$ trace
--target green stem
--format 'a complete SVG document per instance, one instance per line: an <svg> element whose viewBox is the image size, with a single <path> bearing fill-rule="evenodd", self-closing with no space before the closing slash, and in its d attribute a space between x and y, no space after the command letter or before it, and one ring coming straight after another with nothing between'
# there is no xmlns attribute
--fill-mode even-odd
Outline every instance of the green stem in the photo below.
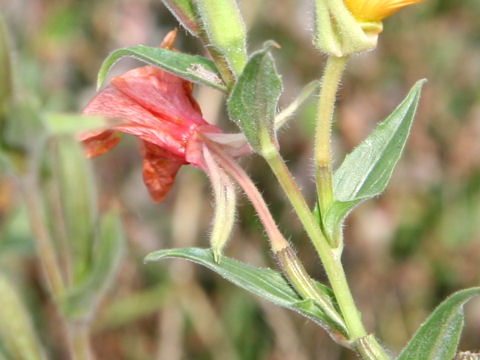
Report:
<svg viewBox="0 0 480 360"><path fill-rule="evenodd" d="M317 221L311 212L303 196L295 182L288 168L275 146L271 145L263 154L291 203L311 240L322 262L344 319L348 332L349 339L360 354L367 353L361 349L375 349L376 357L365 357L365 359L385 360L390 359L385 353L374 337L368 335L362 323L360 313L357 308L350 290L341 261L341 248L332 248L323 233Z"/></svg>
<svg viewBox="0 0 480 360"><path fill-rule="evenodd" d="M346 334L346 326L342 318L330 302L330 300L325 298L318 290L314 282L308 274L292 249L279 230L272 216L259 191L245 172L233 159L226 155L219 149L217 145L210 143L210 148L215 155L219 163L242 188L254 207L263 224L270 242L272 250L277 258L284 274L290 281L302 297L315 299L326 314L332 319L334 327Z"/></svg>
<svg viewBox="0 0 480 360"><path fill-rule="evenodd" d="M347 61L348 57L337 57L329 56L323 77L318 107L315 143L315 151L316 173L317 189L320 214L324 214L333 201L332 169L331 164L331 130L334 107L337 92L341 77Z"/></svg>
<svg viewBox="0 0 480 360"><path fill-rule="evenodd" d="M348 335L348 331L346 328L345 323L341 315L337 312L330 299L326 298L319 290L312 278L308 274L300 260L297 256L292 248L288 247L276 253L276 257L285 275L293 286L302 297L306 299L315 299L332 323L330 325L342 333L342 337L338 336L334 339L339 343L343 343L344 337ZM335 334L335 330L331 329L332 337Z"/></svg>
<svg viewBox="0 0 480 360"><path fill-rule="evenodd" d="M279 230L262 196L250 178L245 172L231 157L226 154L214 144L210 142L209 147L212 152L216 157L219 163L233 179L235 179L247 196L255 209L264 227L269 239L272 250L275 254L285 248L289 247L289 244Z"/></svg>
<svg viewBox="0 0 480 360"><path fill-rule="evenodd" d="M350 340L353 340L365 336L366 332L361 322L358 310L357 310L350 292L340 260L340 250L331 248L327 240L323 234L319 225L312 213L284 161L276 148L272 146L270 151L263 154L295 210L306 231L313 243L321 259L343 315L349 332Z"/></svg>
<svg viewBox="0 0 480 360"><path fill-rule="evenodd" d="M71 356L72 360L91 360L92 358L88 329L89 328L88 324L78 323L71 323L69 330L70 344L70 348Z"/></svg>

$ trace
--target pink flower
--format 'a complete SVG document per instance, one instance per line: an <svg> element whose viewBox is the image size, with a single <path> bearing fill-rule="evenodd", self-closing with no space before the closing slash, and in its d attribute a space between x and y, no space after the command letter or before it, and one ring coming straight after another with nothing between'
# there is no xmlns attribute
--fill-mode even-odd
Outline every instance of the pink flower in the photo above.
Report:
<svg viewBox="0 0 480 360"><path fill-rule="evenodd" d="M111 150L120 140L120 132L132 134L139 138L143 164L143 178L153 200L158 203L165 198L173 184L176 175L181 165L188 164L207 170L202 149L210 134L214 134L218 137L222 132L219 128L206 122L202 117L201 110L192 95L193 84L188 81L153 66L144 66L130 71L111 80L111 84L95 96L85 108L83 113L100 115L121 120L109 129L80 134L80 140L84 143L87 156L94 157ZM162 46L172 48L175 35L168 34Z"/></svg>

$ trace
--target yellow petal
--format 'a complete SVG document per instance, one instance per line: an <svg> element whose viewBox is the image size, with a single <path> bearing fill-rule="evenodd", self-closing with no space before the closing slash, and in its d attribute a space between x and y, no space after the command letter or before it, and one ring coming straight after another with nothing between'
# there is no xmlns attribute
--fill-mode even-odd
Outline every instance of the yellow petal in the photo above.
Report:
<svg viewBox="0 0 480 360"><path fill-rule="evenodd" d="M377 22L391 15L402 8L426 0L343 0L355 18L360 21Z"/></svg>

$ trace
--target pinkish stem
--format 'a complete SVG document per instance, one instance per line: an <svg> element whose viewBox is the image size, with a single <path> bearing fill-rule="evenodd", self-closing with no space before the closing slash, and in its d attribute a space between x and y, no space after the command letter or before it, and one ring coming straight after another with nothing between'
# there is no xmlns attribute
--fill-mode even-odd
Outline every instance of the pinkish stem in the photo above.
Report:
<svg viewBox="0 0 480 360"><path fill-rule="evenodd" d="M268 237L270 239L272 251L276 253L290 246L289 244L279 230L262 196L250 178L245 172L231 157L227 155L217 146L210 143L209 147L216 157L219 163L228 173L231 177L235 179L242 188L254 207L259 217L263 224Z"/></svg>

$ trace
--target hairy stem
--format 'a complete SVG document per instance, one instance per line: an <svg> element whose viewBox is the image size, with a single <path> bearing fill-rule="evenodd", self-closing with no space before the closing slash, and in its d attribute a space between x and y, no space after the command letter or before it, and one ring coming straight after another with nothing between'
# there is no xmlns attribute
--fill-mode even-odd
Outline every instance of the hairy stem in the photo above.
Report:
<svg viewBox="0 0 480 360"><path fill-rule="evenodd" d="M324 214L333 201L332 169L331 164L331 130L334 107L337 92L340 80L348 58L343 56L341 58L330 56L328 60L322 80L320 95L318 106L315 142L315 151L316 177L318 198L320 213Z"/></svg>
<svg viewBox="0 0 480 360"><path fill-rule="evenodd" d="M375 349L372 353L379 356L373 357L365 357L365 359L380 360L385 360L389 358L373 336L368 336L366 331L362 323L360 313L356 306L345 275L344 269L341 262L341 248L332 248L323 233L318 223L309 208L303 196L284 161L277 149L273 146L263 155L270 166L291 203L311 240L322 262L331 286L342 314L348 333L349 340L353 343L357 351L368 349ZM361 342L357 341L362 338Z"/></svg>
<svg viewBox="0 0 480 360"><path fill-rule="evenodd" d="M289 244L279 230L262 196L250 178L245 172L232 158L225 154L214 145L213 144L210 148L217 158L220 164L227 172L230 176L236 180L250 200L256 211L264 227L268 237L270 240L273 252L276 253L285 248L289 247Z"/></svg>
<svg viewBox="0 0 480 360"><path fill-rule="evenodd" d="M212 151L216 156L220 164L229 174L233 178L237 181L247 195L258 214L264 226L271 243L272 250L276 256L284 274L302 297L307 298L315 299L324 311L332 320L336 328L346 333L346 327L342 318L337 312L331 303L329 299L325 298L318 290L312 278L308 275L300 261L288 243L280 232L262 196L250 178L240 166L230 157L222 152L217 146L212 144Z"/></svg>
<svg viewBox="0 0 480 360"><path fill-rule="evenodd" d="M271 168L295 210L306 231L313 243L325 268L326 272L347 326L351 340L365 336L366 332L361 322L358 310L356 308L340 260L340 251L331 248L317 221L311 212L303 196L280 154L273 146L264 156Z"/></svg>

